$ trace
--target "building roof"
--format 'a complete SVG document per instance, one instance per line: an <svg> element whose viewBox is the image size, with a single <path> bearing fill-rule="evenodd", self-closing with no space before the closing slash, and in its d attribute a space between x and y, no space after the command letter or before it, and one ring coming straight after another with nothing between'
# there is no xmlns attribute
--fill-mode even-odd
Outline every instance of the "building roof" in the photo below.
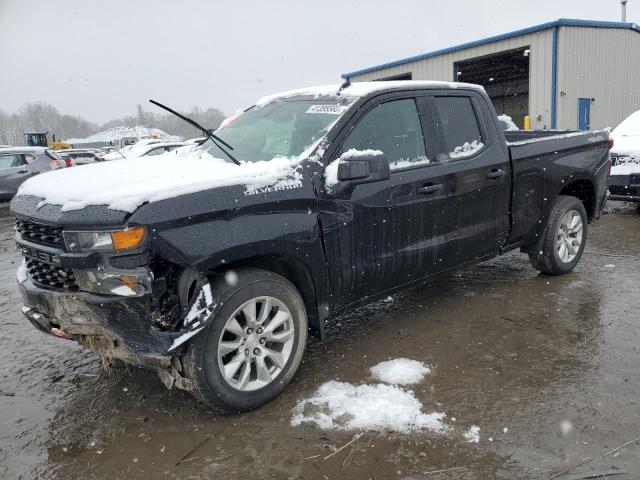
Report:
<svg viewBox="0 0 640 480"><path fill-rule="evenodd" d="M351 72L342 74L342 78L350 78L355 76L409 63L460 51L467 49L513 38L524 35L564 26L569 27L599 28L610 29L625 29L635 31L640 33L640 25L633 23L629 23L602 21L583 20L575 19L560 19L554 21L475 41L466 43L451 47L406 58Z"/></svg>

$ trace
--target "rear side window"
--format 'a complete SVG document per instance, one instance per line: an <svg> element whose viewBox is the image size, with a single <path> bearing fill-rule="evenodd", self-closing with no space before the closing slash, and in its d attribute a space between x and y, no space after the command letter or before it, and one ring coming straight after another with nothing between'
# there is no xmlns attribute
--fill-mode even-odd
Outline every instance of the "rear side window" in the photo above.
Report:
<svg viewBox="0 0 640 480"><path fill-rule="evenodd" d="M24 165L25 163L21 155L17 154L11 154L7 155L0 155L0 169L3 169L17 167Z"/></svg>
<svg viewBox="0 0 640 480"><path fill-rule="evenodd" d="M472 156L484 147L483 139L477 117L471 99L467 97L443 97L434 97L434 103L444 144L444 151L439 156L438 160L445 160L463 158Z"/></svg>
<svg viewBox="0 0 640 480"><path fill-rule="evenodd" d="M417 164L428 163L420 119L414 99L403 99L383 103L370 110L359 122L349 135L342 147L342 153L353 149L361 151L368 150L377 150L382 151L389 161L392 169L409 167Z"/></svg>
<svg viewBox="0 0 640 480"><path fill-rule="evenodd" d="M165 153L165 147L159 147L151 150L146 154L143 156L152 156L159 155Z"/></svg>

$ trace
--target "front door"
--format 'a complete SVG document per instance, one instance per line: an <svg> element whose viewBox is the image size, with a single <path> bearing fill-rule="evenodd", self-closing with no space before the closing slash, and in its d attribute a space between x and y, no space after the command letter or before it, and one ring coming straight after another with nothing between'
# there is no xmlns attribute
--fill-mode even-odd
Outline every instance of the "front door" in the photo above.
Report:
<svg viewBox="0 0 640 480"><path fill-rule="evenodd" d="M587 98L578 98L578 129L582 131L590 130L590 115L591 99Z"/></svg>
<svg viewBox="0 0 640 480"><path fill-rule="evenodd" d="M439 190L431 188L428 168L435 151L431 122L421 108L419 98L410 93L393 93L373 99L359 111L345 128L349 132L329 160L334 160L346 154L353 155L366 150L381 150L390 162L391 178L385 181L359 185L346 191L329 187L320 196L320 219L333 289L332 305L343 306L396 286L408 283L423 277L428 269L436 263L436 251L433 243L441 210Z"/></svg>

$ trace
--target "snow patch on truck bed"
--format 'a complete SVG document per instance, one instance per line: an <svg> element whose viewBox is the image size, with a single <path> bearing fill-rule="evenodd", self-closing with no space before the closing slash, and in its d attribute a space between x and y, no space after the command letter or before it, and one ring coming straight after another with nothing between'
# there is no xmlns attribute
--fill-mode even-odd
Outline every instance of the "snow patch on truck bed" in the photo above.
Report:
<svg viewBox="0 0 640 480"><path fill-rule="evenodd" d="M131 213L143 203L158 201L214 188L236 185L245 185L248 193L266 187L291 188L301 183L301 174L297 169L300 159L279 157L268 161L248 162L237 165L212 156L202 151L176 153L134 159L99 163L49 172L29 179L19 188L18 195L30 195L42 198L41 205L47 204L60 205L63 211L78 210L90 205L105 205L112 209Z"/></svg>

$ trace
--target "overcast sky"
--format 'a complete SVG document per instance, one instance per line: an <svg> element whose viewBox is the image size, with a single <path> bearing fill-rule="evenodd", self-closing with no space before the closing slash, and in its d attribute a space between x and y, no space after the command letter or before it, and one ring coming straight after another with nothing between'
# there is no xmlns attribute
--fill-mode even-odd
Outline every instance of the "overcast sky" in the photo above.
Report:
<svg viewBox="0 0 640 480"><path fill-rule="evenodd" d="M115 0L0 0L0 109L14 113L23 103L41 100L54 104L61 112L81 115L89 120L99 122L134 113L137 104L153 98L181 109L216 107L227 113L248 105L262 95L296 87L338 82L341 73L561 18L574 18L619 21L620 16L619 0L383 0L331 0L317 1L293 0L180 1L162 0L135 1ZM640 0L629 0L627 21L640 22Z"/></svg>

